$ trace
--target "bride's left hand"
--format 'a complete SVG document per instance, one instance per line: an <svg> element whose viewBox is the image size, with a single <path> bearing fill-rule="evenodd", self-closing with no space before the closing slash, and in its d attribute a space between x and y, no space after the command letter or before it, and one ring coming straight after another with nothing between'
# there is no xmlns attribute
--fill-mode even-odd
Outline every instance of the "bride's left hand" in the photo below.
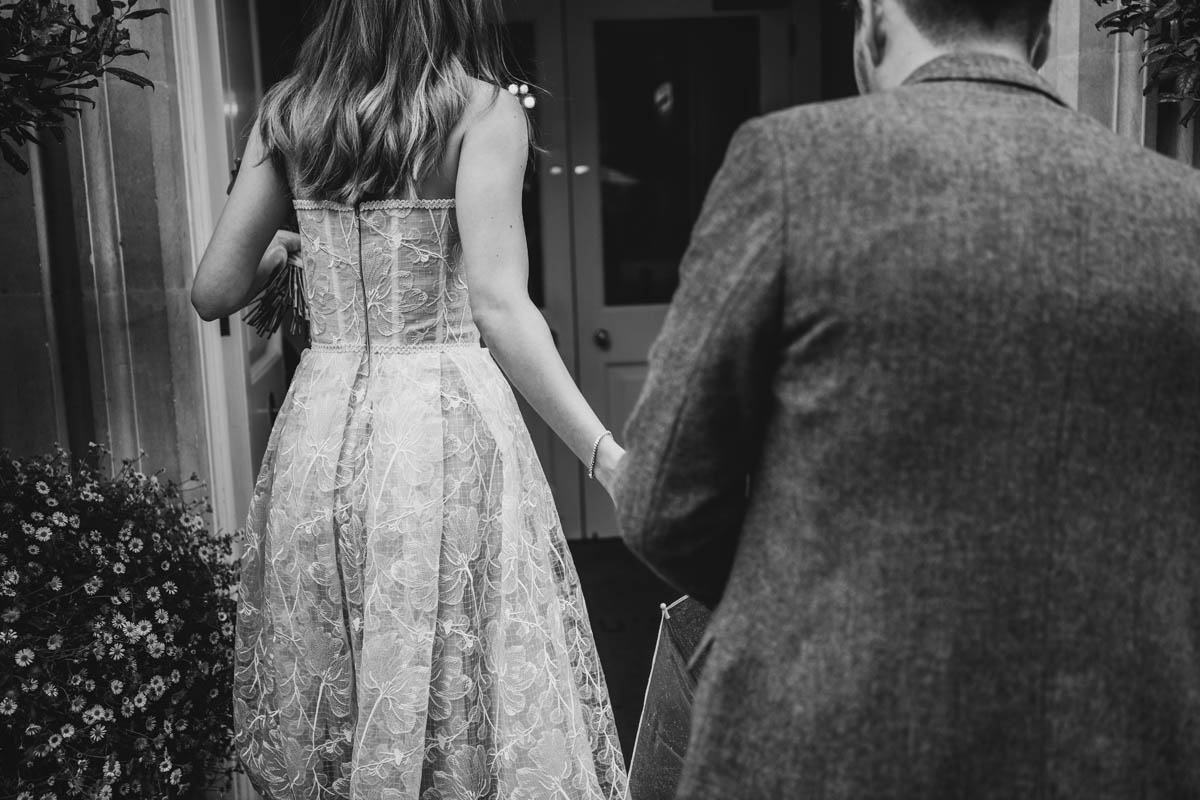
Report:
<svg viewBox="0 0 1200 800"><path fill-rule="evenodd" d="M602 441L598 452L595 471L595 477L608 493L610 497L614 497L615 486L621 472L626 451L610 437Z"/></svg>

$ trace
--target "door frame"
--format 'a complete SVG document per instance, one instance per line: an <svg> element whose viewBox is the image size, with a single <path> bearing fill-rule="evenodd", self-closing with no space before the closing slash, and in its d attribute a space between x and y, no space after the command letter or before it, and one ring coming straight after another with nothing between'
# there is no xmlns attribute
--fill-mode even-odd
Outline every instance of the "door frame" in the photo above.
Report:
<svg viewBox="0 0 1200 800"><path fill-rule="evenodd" d="M181 127L188 224L192 251L191 278L194 274L223 205L227 155L218 17L215 2L181 3L171 13L180 101ZM208 481L215 528L234 531L240 524L236 511L238 490L233 464L242 454L236 453L231 428L233 423L227 396L228 388L226 357L219 327L193 317L200 343L208 457Z"/></svg>
<svg viewBox="0 0 1200 800"><path fill-rule="evenodd" d="M219 23L216 2L187 2L172 6L171 24L177 73L188 231L191 244L192 263L189 271L192 279L224 203L228 157ZM228 355L218 325L203 322L196 314L192 317L200 345L201 380L208 462L208 485L214 529L234 532L242 525L243 507L248 504L251 487L242 482L236 464L250 462L248 437L234 437L235 416L229 408ZM233 777L230 795L233 800L250 800L257 797L244 774ZM234 549L235 562L241 551Z"/></svg>

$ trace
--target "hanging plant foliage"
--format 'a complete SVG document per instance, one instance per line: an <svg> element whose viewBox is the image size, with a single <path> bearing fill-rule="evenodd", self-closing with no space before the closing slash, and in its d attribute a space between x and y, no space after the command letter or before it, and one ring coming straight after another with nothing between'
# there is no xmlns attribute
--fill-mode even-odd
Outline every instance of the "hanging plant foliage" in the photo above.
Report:
<svg viewBox="0 0 1200 800"><path fill-rule="evenodd" d="M167 12L162 8L135 9L137 0L98 0L98 11L87 21L81 20L74 5L58 0L20 0L0 3L0 153L8 164L23 174L29 170L19 151L26 142L38 142L40 134L48 132L61 142L68 119L79 116L82 103L95 104L84 92L98 86L101 77L108 74L140 87L153 87L152 81L128 69L112 66L118 59L147 53L131 46L127 23Z"/></svg>
<svg viewBox="0 0 1200 800"><path fill-rule="evenodd" d="M1157 91L1159 102L1184 104L1181 123L1186 126L1200 111L1200 2L1196 0L1096 0L1100 6L1109 6L1115 2L1119 6L1099 20L1097 27L1112 34L1135 34L1139 31L1146 32L1146 46L1142 56L1147 75L1146 95Z"/></svg>

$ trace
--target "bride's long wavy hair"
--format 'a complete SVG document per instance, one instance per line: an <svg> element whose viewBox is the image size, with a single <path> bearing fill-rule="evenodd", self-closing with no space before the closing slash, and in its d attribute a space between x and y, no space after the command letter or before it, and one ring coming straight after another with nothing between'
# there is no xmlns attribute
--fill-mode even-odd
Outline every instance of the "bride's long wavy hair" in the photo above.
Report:
<svg viewBox="0 0 1200 800"><path fill-rule="evenodd" d="M500 88L506 76L502 0L332 0L300 50L296 70L268 92L260 107L257 124L267 155L288 177L296 196L354 204L365 197L415 196L419 185L443 162L451 131L460 121L470 98L472 78Z"/></svg>

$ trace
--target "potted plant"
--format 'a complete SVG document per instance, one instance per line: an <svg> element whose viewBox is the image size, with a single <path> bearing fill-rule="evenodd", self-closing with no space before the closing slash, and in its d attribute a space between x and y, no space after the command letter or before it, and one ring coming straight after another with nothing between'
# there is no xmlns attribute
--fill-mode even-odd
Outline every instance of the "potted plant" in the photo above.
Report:
<svg viewBox="0 0 1200 800"><path fill-rule="evenodd" d="M127 22L165 13L163 8L135 9L138 0L98 0L98 12L87 20L81 20L74 5L58 0L18 0L0 3L0 154L9 165L26 174L29 168L18 149L27 142L37 142L40 132L48 132L61 142L67 119L79 116L81 103L95 103L83 93L99 85L100 76L109 74L140 87L152 87L154 83L137 73L111 64L123 57L149 54L131 46Z"/></svg>
<svg viewBox="0 0 1200 800"><path fill-rule="evenodd" d="M231 757L231 695L235 602L230 537L208 532L195 502L184 502L177 486L140 472L130 461L112 476L86 465L99 459L98 448L78 465L62 449L42 458L13 458L5 453L0 462L0 712L0 797L4 800L65 800L69 798L185 798L224 780Z"/></svg>

